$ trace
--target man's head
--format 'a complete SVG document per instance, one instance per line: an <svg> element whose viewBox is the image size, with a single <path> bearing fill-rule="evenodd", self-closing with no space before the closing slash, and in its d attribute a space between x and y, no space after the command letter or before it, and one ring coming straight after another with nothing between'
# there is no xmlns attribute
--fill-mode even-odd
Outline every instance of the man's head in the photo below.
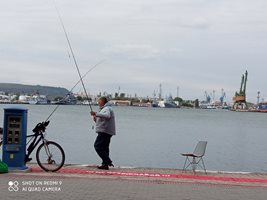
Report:
<svg viewBox="0 0 267 200"><path fill-rule="evenodd" d="M98 99L98 104L100 108L104 106L108 101L106 97L103 96Z"/></svg>

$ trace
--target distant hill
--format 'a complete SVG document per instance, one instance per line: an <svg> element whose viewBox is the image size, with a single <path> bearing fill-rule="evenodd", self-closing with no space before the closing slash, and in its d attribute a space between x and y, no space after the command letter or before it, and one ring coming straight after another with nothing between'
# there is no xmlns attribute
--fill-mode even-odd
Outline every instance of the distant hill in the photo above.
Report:
<svg viewBox="0 0 267 200"><path fill-rule="evenodd" d="M66 88L58 87L45 86L37 85L29 85L10 83L0 83L0 91L7 92L5 93L22 94L29 94L38 93L41 95L47 95L48 99L52 100L53 99L58 96L64 97L68 92L68 91Z"/></svg>

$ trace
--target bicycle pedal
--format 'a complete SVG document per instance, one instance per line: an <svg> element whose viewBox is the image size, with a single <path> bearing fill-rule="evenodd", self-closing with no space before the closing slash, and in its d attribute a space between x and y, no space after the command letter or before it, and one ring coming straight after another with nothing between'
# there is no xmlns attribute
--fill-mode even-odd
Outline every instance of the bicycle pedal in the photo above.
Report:
<svg viewBox="0 0 267 200"><path fill-rule="evenodd" d="M32 159L33 158L26 158L26 162L30 162Z"/></svg>

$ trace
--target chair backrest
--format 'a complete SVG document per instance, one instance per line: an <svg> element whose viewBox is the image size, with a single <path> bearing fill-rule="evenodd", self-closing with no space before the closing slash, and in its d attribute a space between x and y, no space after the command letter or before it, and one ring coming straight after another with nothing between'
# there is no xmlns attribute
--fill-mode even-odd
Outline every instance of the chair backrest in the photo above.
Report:
<svg viewBox="0 0 267 200"><path fill-rule="evenodd" d="M207 141L199 141L196 146L195 150L194 150L193 154L199 157L201 157L205 155L206 148L207 144Z"/></svg>

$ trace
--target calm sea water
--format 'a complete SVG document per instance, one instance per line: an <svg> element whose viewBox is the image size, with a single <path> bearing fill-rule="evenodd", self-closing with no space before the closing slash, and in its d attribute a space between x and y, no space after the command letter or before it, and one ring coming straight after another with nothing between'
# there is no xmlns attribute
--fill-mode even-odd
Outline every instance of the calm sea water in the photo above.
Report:
<svg viewBox="0 0 267 200"><path fill-rule="evenodd" d="M204 160L208 170L238 171L267 172L267 114L257 113L242 113L223 110L170 109L154 108L121 107L114 107L116 117L117 135L112 138L111 147L111 157L115 165L120 166L129 166L163 168L175 168L179 169L183 168L184 158L179 154L193 151L196 144L199 140L207 140L208 144ZM60 106L51 119L47 132L47 138L57 142L64 148L66 155L66 163L79 164L99 164L100 160L94 150L93 145L96 135L95 130L92 130L93 123L89 114L89 106ZM28 135L37 123L46 119L55 106L51 105L25 105L21 106L28 109ZM3 108L12 107L12 105L0 105L0 115L1 127L3 120ZM92 108L97 111L97 106Z"/></svg>

